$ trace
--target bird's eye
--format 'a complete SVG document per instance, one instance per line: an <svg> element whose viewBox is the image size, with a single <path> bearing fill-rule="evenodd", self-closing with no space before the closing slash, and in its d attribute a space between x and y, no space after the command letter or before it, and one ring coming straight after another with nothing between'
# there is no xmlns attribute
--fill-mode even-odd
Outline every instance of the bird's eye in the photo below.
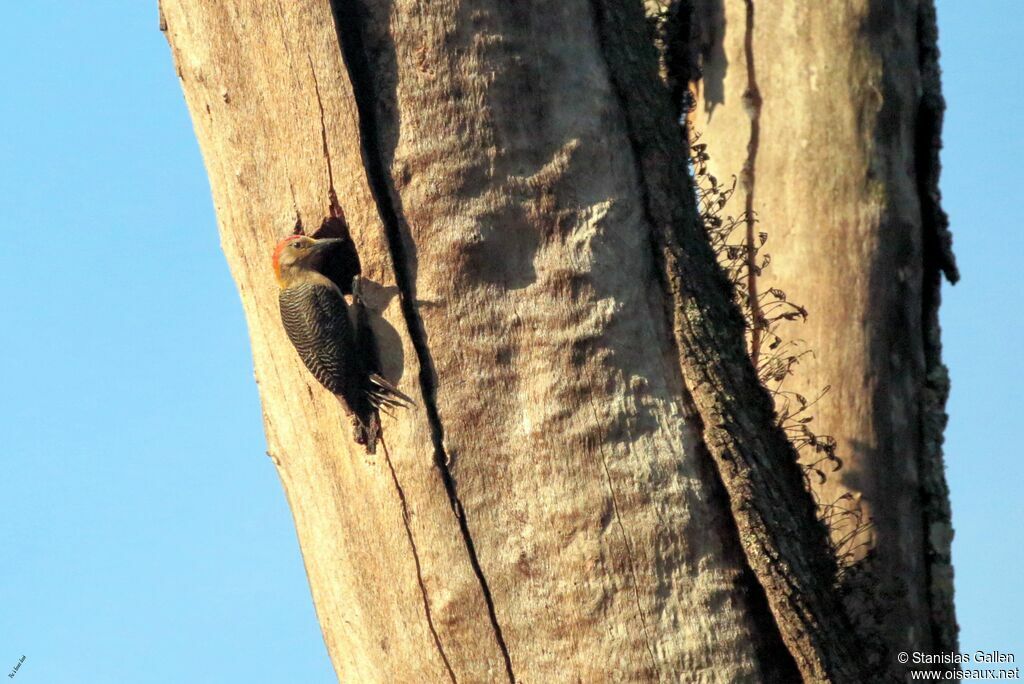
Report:
<svg viewBox="0 0 1024 684"><path fill-rule="evenodd" d="M299 249L303 247L304 245L299 242L295 242L291 244L294 249Z"/></svg>

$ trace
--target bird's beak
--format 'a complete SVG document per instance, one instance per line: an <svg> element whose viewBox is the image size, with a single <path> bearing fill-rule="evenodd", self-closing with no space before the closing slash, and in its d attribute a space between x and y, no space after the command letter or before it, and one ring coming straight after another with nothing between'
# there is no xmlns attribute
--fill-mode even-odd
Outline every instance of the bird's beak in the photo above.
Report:
<svg viewBox="0 0 1024 684"><path fill-rule="evenodd" d="M307 253L308 262L315 263L321 263L327 256L327 255L333 248L338 247L347 240L343 238L324 238L322 239L316 239L309 249Z"/></svg>
<svg viewBox="0 0 1024 684"><path fill-rule="evenodd" d="M316 253L322 253L347 241L345 238L325 238L321 239L317 239L312 246L312 251Z"/></svg>

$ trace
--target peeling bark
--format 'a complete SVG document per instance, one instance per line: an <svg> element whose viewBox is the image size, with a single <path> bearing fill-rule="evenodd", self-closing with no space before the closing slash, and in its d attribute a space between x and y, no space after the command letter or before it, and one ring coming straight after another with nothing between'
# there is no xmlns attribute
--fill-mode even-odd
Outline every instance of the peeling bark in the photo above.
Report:
<svg viewBox="0 0 1024 684"><path fill-rule="evenodd" d="M643 190L647 218L659 249L671 299L674 334L684 378L700 415L705 443L714 459L729 498L747 560L766 594L779 630L805 680L863 682L867 675L849 639L850 625L834 591L836 568L797 465L796 453L774 420L770 399L758 379L745 350L741 318L732 301L731 288L717 265L697 217L689 175L685 170L686 146L658 78L653 43L640 34L642 6L594 1L607 58L627 118ZM874 677L884 681L884 667Z"/></svg>
<svg viewBox="0 0 1024 684"><path fill-rule="evenodd" d="M943 434L947 421L945 407L950 388L948 373L943 361L939 317L942 276L952 284L959 280L947 217L941 206L939 187L941 134L945 102L942 96L935 8L932 0L921 0L918 10L918 40L922 90L917 122L916 171L922 216L923 264L922 321L924 340L925 369L921 400L921 427L919 460L921 476L921 505L924 522L924 540L931 646L937 652L958 652L958 631L953 598L953 572L951 549L953 535L952 518L942 450Z"/></svg>

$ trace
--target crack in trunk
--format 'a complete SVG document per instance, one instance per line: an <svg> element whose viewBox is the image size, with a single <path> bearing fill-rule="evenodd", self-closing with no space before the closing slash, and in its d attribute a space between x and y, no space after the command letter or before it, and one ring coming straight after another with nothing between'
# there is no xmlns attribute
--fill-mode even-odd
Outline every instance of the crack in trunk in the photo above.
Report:
<svg viewBox="0 0 1024 684"><path fill-rule="evenodd" d="M427 590L423 578L420 559L410 523L410 517L406 498L398 478L386 444L382 438L381 440L385 456L385 461L388 467L400 502L404 526L414 559L418 584L422 595L425 615L429 629L439 654L453 684L457 684L457 678L448 659L439 636L434 625Z"/></svg>
<svg viewBox="0 0 1024 684"><path fill-rule="evenodd" d="M757 251L754 228L755 221L754 204L756 162L760 141L760 119L763 101L757 84L753 46L754 22L754 0L745 0L744 54L747 73L747 88L743 95L745 108L750 118L750 133L747 149L747 156L741 172L746 191L745 202L747 288L748 304L751 314L751 339L750 354L755 370L758 366L761 346L761 334L764 326L757 285L758 269L756 259Z"/></svg>
<svg viewBox="0 0 1024 684"><path fill-rule="evenodd" d="M775 421L771 399L758 378L744 344L742 317L732 300L732 288L715 259L698 220L681 131L673 119L667 93L661 90L653 44L643 30L645 22L641 3L591 0L597 32L612 86L620 104L636 164L644 211L657 245L655 256L667 282L669 313L683 375L704 426L703 436L726 490L747 561L765 591L777 627L805 680L855 683L866 680L864 665L847 637L851 632L850 620L833 589L837 566L799 469L795 451ZM887 671L875 681L895 681L895 676Z"/></svg>
<svg viewBox="0 0 1024 684"><path fill-rule="evenodd" d="M416 539L413 535L413 529L410 523L409 503L406 499L406 490L402 489L389 452L382 434L380 443L384 448L384 460L388 467L401 510L401 520L406 530L406 536L413 554L413 561L416 566L416 581L420 588L420 594L423 598L423 613L427 620L427 626L447 673L454 684L458 682L456 676L434 624L434 619L430 609L430 599L427 593L427 588L423 581L423 567L420 561L420 553L416 546ZM338 218L343 214L334 183L334 171L331 166L331 150L327 136L327 124L324 111L324 103L314 69L312 57L306 54L313 81L313 90L316 94L316 103L319 109L319 121L321 121L321 139L324 145L324 159L327 165L328 189L328 196L331 206L331 215ZM295 191L293 187L292 192L292 203L295 204Z"/></svg>
<svg viewBox="0 0 1024 684"><path fill-rule="evenodd" d="M380 139L375 102L374 75L365 51L363 37L363 11L358 0L329 0L343 59L352 87L357 110L363 163L371 191L383 226L388 247L394 266L396 284L400 292L400 305L417 358L421 391L434 449L434 458L460 531L469 560L480 587L497 644L502 656L509 681L514 684L516 680L509 651L498 619L492 594L478 557L464 509L460 500L443 441L443 428L436 402L436 384L431 357L421 319L415 305L414 284L410 275L403 240L400 213L392 194L392 180L379 145Z"/></svg>
<svg viewBox="0 0 1024 684"><path fill-rule="evenodd" d="M617 499L610 473L605 452L601 444L597 442L596 444L601 460L608 488L615 520L626 548L628 565L633 587L634 599L644 635L645 642L651 661L652 667L657 675L659 683L662 679L661 672L651 642L647 621L647 617L642 608L640 594L631 545L620 515ZM594 403L589 402L596 426L605 423L599 419Z"/></svg>
<svg viewBox="0 0 1024 684"><path fill-rule="evenodd" d="M332 163L327 136L324 109L316 73L311 56L307 54L307 58L310 66L320 116L322 147L327 169L328 179L328 189L330 208L330 216L335 217L342 217L343 213L338 199L334 180Z"/></svg>

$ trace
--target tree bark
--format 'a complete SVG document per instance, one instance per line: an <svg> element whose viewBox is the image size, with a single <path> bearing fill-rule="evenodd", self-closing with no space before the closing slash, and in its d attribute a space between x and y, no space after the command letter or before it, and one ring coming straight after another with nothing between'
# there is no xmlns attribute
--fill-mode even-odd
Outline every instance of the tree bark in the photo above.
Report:
<svg viewBox="0 0 1024 684"><path fill-rule="evenodd" d="M937 314L941 274L956 281L947 224L938 202L938 154L943 104L939 81L934 10L931 0L862 0L844 3L771 3L754 0L702 0L692 3L704 72L690 126L708 146L713 173L720 178L739 176L733 211L754 210L760 231L767 232L771 263L759 280L760 291L775 287L809 310L809 321L782 322L778 333L786 340L802 340L813 354L804 358L785 388L813 398L830 385L831 389L813 409L817 431L836 436L843 467L815 487L821 503L846 505L841 497L853 496L872 524L858 527L854 516L836 519L832 535L854 554L845 575L850 605L864 634L901 651L948 652L957 650L950 551L952 532L941 450L948 380L941 356Z"/></svg>
<svg viewBox="0 0 1024 684"><path fill-rule="evenodd" d="M161 14L209 173L223 244L247 314L269 448L290 502L323 635L341 681L795 681L867 682L835 590L835 566L795 459L743 348L742 323L697 221L683 138L673 116L639 2L575 1L550 3L305 0L293 2L164 0ZM420 408L383 419L384 447L372 458L357 445L337 404L305 371L281 330L268 252L299 218L310 227L330 213L335 196L346 214L379 314L378 337L404 391L422 398Z"/></svg>

